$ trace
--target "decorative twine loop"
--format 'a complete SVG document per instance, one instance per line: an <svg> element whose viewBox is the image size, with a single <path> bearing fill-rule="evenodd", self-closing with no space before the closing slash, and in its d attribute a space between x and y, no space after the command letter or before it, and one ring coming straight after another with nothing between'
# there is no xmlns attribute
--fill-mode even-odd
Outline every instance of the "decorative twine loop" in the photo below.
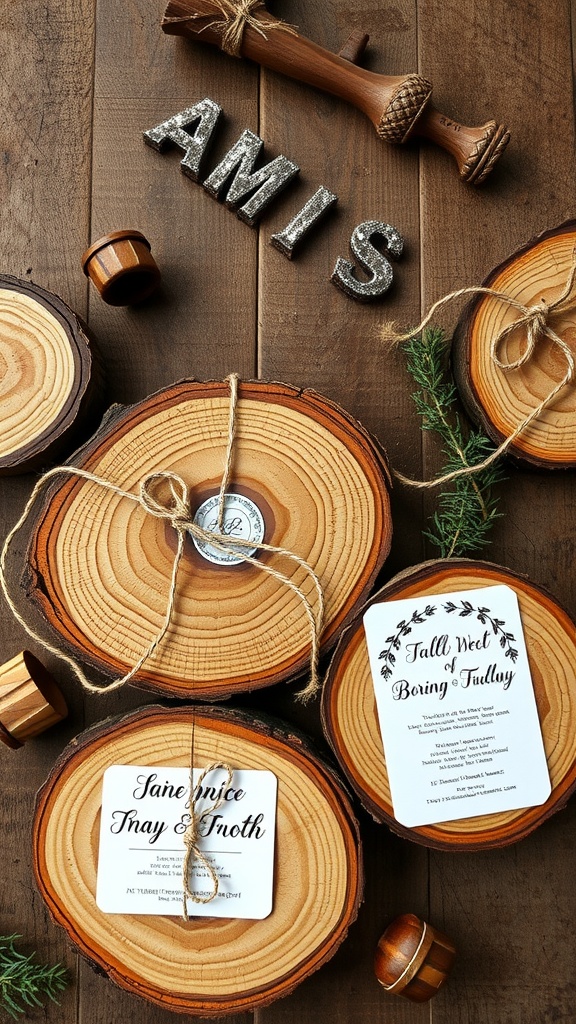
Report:
<svg viewBox="0 0 576 1024"><path fill-rule="evenodd" d="M193 766L191 761L190 772L190 795L187 804L190 815L190 821L186 828L183 838L185 846L185 854L182 871L183 899L183 919L188 922L187 898L198 904L204 905L210 902L217 896L219 889L219 880L215 869L199 846L200 826L204 818L212 814L223 805L226 791L232 783L233 771L226 762L216 762L204 768L195 786L193 782ZM195 792L199 792L201 786L207 775L220 768L227 773L227 782L221 787L220 795L212 805L202 811L197 810ZM194 860L200 862L210 876L212 887L211 891L206 895L200 895L193 892L190 886L190 873Z"/></svg>
<svg viewBox="0 0 576 1024"><path fill-rule="evenodd" d="M37 482L20 518L7 536L0 557L0 584L10 610L19 623L44 649L69 664L85 690L89 692L108 693L120 688L132 680L143 665L154 653L168 631L175 608L177 592L177 577L187 535L216 548L221 552L233 555L271 576L298 596L303 605L309 625L311 645L309 682L298 695L304 702L317 693L319 686L318 666L320 641L324 620L324 600L320 581L311 566L302 558L289 550L264 543L225 535L223 529L224 499L231 472L235 437L238 394L238 376L232 373L227 379L230 389L230 408L225 466L220 486L218 512L218 531L213 532L194 523L190 507L189 488L179 475L170 471L160 471L148 475L140 482L138 495L128 491L86 470L72 466L58 466L45 473ZM122 677L108 684L98 685L90 682L77 662L71 657L41 637L25 620L17 608L9 592L6 576L6 561L13 539L25 523L38 496L53 478L63 474L85 479L120 497L140 505L145 512L154 517L168 522L177 533L177 547L172 568L166 611L161 628L133 667ZM304 570L314 586L316 600L314 608L303 589L283 572L247 553L247 547L287 559ZM169 505L159 496L158 487L167 484L170 492Z"/></svg>
<svg viewBox="0 0 576 1024"><path fill-rule="evenodd" d="M502 329L491 341L490 356L495 366L505 373L519 368L531 359L540 339L546 337L559 348L566 360L567 367L564 377L553 387L549 393L518 425L508 437L482 462L453 471L429 481L415 481L394 470L394 475L400 482L418 489L431 489L447 483L460 477L483 471L504 454L517 439L554 401L559 393L573 382L576 372L576 365L573 353L567 343L550 327L549 315L563 312L572 306L574 301L571 297L576 277L576 248L572 254L572 262L564 289L558 298L551 303L541 302L533 306L525 306L509 294L484 286L470 286L455 291L436 301L418 326L406 334L396 334L394 323L385 325L382 333L385 341L400 344L420 333L430 322L438 310L453 300L466 296L487 295L517 310L520 316ZM520 328L526 328L526 348L516 360L509 362L502 361L498 354L502 341L511 333Z"/></svg>
<svg viewBox="0 0 576 1024"><path fill-rule="evenodd" d="M267 40L265 29L276 29L296 35L296 28L278 19L256 18L253 12L266 8L263 0L209 0L207 6L212 6L215 13L220 14L221 18L216 17L197 30L198 34L208 29L213 28L221 33L221 48L231 56L240 57L242 41L245 28L249 26ZM165 17L164 24L173 23L183 23L204 20L212 15L196 12L188 15Z"/></svg>

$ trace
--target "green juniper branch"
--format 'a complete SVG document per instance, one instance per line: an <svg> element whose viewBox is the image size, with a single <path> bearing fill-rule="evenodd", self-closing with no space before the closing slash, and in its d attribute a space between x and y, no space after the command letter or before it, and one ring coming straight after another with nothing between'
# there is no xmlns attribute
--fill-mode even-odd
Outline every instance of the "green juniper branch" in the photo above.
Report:
<svg viewBox="0 0 576 1024"><path fill-rule="evenodd" d="M57 1003L57 995L67 986L66 969L60 964L50 967L35 963L33 953L27 956L16 950L14 943L19 935L0 937L0 1007L13 1018L26 1013L27 1008L43 1005L43 999L47 997Z"/></svg>
<svg viewBox="0 0 576 1024"><path fill-rule="evenodd" d="M412 396L422 421L422 428L435 432L440 436L446 460L441 475L482 462L493 450L493 445L480 429L465 431L455 407L457 397L456 388L446 374L446 344L443 330L430 328L409 340L404 348L408 358L407 368L419 389ZM497 462L479 472L457 478L451 490L442 492L438 500L438 507L432 518L432 529L423 533L439 549L443 557L455 557L477 551L489 542L487 536L494 521L500 515L492 488L506 477Z"/></svg>

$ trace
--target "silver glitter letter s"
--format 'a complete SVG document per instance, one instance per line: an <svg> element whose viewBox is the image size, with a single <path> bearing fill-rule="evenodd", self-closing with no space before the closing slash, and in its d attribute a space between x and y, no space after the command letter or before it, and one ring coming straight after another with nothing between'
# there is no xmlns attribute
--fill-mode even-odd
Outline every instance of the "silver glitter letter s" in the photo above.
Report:
<svg viewBox="0 0 576 1024"><path fill-rule="evenodd" d="M170 142L186 152L180 164L182 171L197 182L199 177L201 161L207 149L222 110L220 106L210 99L206 98L193 106L177 114L153 128L143 133L144 142L159 151L163 151ZM193 133L187 131L195 122L199 122Z"/></svg>
<svg viewBox="0 0 576 1024"><path fill-rule="evenodd" d="M226 205L234 210L244 198L254 192L251 198L236 211L240 219L252 226L279 192L299 173L299 167L281 155L254 173L253 169L264 142L260 138L249 130L245 130L237 142L203 183L204 187L214 198L218 198L230 177L234 175L225 199Z"/></svg>
<svg viewBox="0 0 576 1024"><path fill-rule="evenodd" d="M360 301L369 301L378 297L385 293L392 283L393 271L390 261L371 244L371 237L380 236L385 240L388 254L397 260L403 253L403 238L397 230L387 223L371 220L358 225L354 230L350 240L350 248L364 270L372 275L367 282L359 281L354 275L354 264L342 258L338 258L331 279L335 285L352 297Z"/></svg>

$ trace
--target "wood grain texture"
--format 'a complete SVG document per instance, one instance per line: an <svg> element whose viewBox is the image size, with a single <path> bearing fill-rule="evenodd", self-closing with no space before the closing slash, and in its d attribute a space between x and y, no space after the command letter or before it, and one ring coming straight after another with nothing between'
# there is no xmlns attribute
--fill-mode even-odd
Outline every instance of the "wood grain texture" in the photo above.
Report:
<svg viewBox="0 0 576 1024"><path fill-rule="evenodd" d="M0 475L11 475L40 468L71 450L73 437L79 438L89 425L93 429L101 409L102 369L98 352L78 317L60 297L37 286L7 275L0 275L0 416L2 420L2 435L0 439Z"/></svg>
<svg viewBox="0 0 576 1024"><path fill-rule="evenodd" d="M491 349L492 340L508 329L495 355L505 365L517 363L527 351L527 334L524 328L509 329L520 316L519 311L500 299L488 295L473 298L457 324L452 347L452 357L459 390L470 414L497 444L502 443L552 392L565 378L570 366L559 344L549 337L538 334L533 355L517 368L506 372L496 365ZM526 308L535 308L543 302L553 307L566 292L573 263L576 238L576 222L570 221L542 233L509 257L484 280L483 285L510 298ZM572 386L567 384L552 403L526 428L508 449L508 453L539 467L549 469L572 468L576 461L575 413L576 403ZM562 342L571 345L575 327L574 299L568 298L547 316L547 323Z"/></svg>
<svg viewBox="0 0 576 1024"><path fill-rule="evenodd" d="M510 586L517 593L552 788L550 797L543 806L469 818L410 829L403 827L394 817L386 765L378 723L375 698L362 619L358 619L342 637L330 666L323 693L322 713L327 736L347 777L368 810L376 817L404 836L438 849L460 848L470 850L496 847L514 842L528 834L564 805L576 785L576 761L573 748L573 722L576 716L576 625L554 599L529 581L499 566L465 560L447 559L425 563L400 574L383 587L369 603L473 589L499 584Z"/></svg>
<svg viewBox="0 0 576 1024"><path fill-rule="evenodd" d="M189 708L176 710L153 707L90 729L65 750L38 797L33 834L34 864L37 882L54 918L83 953L120 986L152 1002L181 1013L218 1016L265 1005L286 994L334 954L356 916L363 889L358 829L347 799L333 775L312 754L307 746L277 723L257 721L230 711ZM192 728L195 766L220 760L252 770L272 770L278 781L273 910L263 921L197 918L185 923L179 918L141 915L112 915L101 913L95 902L98 836L103 772L113 764L146 764L156 768L188 766Z"/></svg>
<svg viewBox="0 0 576 1024"><path fill-rule="evenodd" d="M299 590L316 612L318 602L312 578L298 562L281 554L286 550L305 562L317 576L324 602L323 648L333 645L345 623L364 600L390 548L392 530L388 494L389 479L386 460L357 422L321 396L285 385L243 382L239 385L232 470L227 492L238 495L263 517L263 541L280 552L262 552L257 558L285 577L289 584L252 564L215 564L188 538L179 572L174 612L166 638L135 677L147 687L174 696L221 697L286 679L305 670L310 655L310 624ZM24 582L27 595L42 611L50 631L66 648L108 674L125 675L161 630L166 611L176 553L176 534L170 525L114 491L69 476L37 510ZM188 383L172 386L123 412L111 413L110 422L85 449L78 464L101 479L134 494L149 475L168 471L179 474L190 491L191 516L217 495L226 455L230 399L228 383Z"/></svg>
<svg viewBox="0 0 576 1024"><path fill-rule="evenodd" d="M3 203L0 242L3 272L30 279L58 293L84 318L87 311L87 284L78 261L91 240L117 227L138 227L148 236L163 276L163 292L139 310L113 310L91 295L88 319L109 368L108 400L132 403L182 377L221 378L233 371L315 388L351 412L384 443L394 466L415 477L431 477L442 457L415 418L402 353L380 345L379 324L391 317L410 327L434 299L456 287L479 282L527 239L574 216L576 180L573 71L574 3L519 0L471 3L400 0L353 5L343 0L269 0L269 9L336 53L354 29L371 34L363 65L378 74L399 75L413 69L432 81L434 105L468 125L494 118L510 126L512 140L485 186L476 191L459 183L451 156L425 141L397 148L381 144L365 116L339 100L196 43L165 37L159 27L166 0L131 0L121 7L111 0L50 0L6 5L0 42L0 175ZM378 937L393 917L409 910L441 927L458 945L459 957L449 983L429 1005L431 1024L528 1024L572 1020L576 993L571 955L576 915L576 891L571 883L576 816L573 798L565 810L512 848L465 854L430 851L395 836L362 814L367 870L367 900L337 956L288 997L257 1013L260 1024L418 1023L423 1010L383 994L372 974L372 960ZM59 1007L48 1005L45 1019L60 1024L95 1024L113 1019L135 1024L168 1024L174 1014L141 1002L75 962L33 888L29 843L32 797L68 737L109 711L133 708L145 698L133 689L106 701L81 698L67 671L49 661L71 708L70 719L17 752L4 751L0 843L5 879L0 898L0 921L6 930L19 930L45 960L66 959L74 981ZM206 167L211 170L247 126L264 138L267 160L282 152L301 166L300 177L253 231L181 173L177 151L161 155L142 145L141 132L208 95L226 111ZM511 469L488 556L548 587L572 615L576 614L574 472L546 474ZM393 223L406 238L405 253L385 300L372 306L354 303L328 282L336 257L347 256L352 227L369 217ZM396 485L393 497L395 533L386 576L422 560L425 550L421 532L431 501ZM290 263L268 243L322 183L339 194L338 206ZM315 735L320 731L317 708L295 706L284 683L243 702L273 706ZM5 533L30 492L32 479L0 480L0 525ZM4 661L26 645L26 637L6 613L0 616Z"/></svg>

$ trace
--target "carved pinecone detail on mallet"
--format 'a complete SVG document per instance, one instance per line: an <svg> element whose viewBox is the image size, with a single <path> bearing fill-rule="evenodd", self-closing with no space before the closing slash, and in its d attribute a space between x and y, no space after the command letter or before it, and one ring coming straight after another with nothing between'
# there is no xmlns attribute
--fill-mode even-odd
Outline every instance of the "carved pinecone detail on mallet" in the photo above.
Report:
<svg viewBox="0 0 576 1024"><path fill-rule="evenodd" d="M382 117L377 129L378 134L381 138L390 143L402 143L407 139L415 124L424 109L432 91L431 83L419 75L413 74L406 77L392 97Z"/></svg>

